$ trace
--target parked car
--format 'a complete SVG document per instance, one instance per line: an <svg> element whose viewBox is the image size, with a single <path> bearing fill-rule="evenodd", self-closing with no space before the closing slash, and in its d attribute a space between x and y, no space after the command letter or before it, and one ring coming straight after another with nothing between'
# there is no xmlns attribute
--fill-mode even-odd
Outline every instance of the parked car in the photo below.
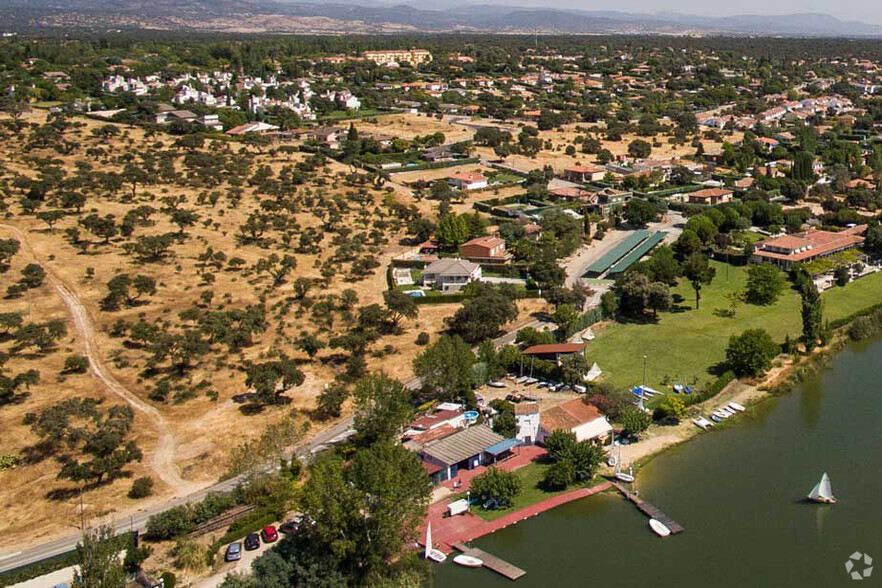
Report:
<svg viewBox="0 0 882 588"><path fill-rule="evenodd" d="M265 543L272 543L278 540L278 533L275 527L271 525L267 525L269 526L264 527L261 533L262 538Z"/></svg>
<svg viewBox="0 0 882 588"><path fill-rule="evenodd" d="M225 557L225 561L229 562L236 561L240 560L242 555L242 542L234 542L229 544L226 550Z"/></svg>
<svg viewBox="0 0 882 588"><path fill-rule="evenodd" d="M260 537L258 533L251 533L244 539L244 548L247 550L255 550L259 548L261 544Z"/></svg>
<svg viewBox="0 0 882 588"><path fill-rule="evenodd" d="M295 534L299 529L299 522L295 520L290 520L285 522L280 525L278 530L282 533L288 535Z"/></svg>

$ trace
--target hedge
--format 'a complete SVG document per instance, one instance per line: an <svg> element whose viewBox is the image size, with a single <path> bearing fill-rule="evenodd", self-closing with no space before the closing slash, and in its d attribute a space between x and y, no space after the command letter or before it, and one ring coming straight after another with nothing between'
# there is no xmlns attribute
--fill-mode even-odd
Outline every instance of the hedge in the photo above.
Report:
<svg viewBox="0 0 882 588"><path fill-rule="evenodd" d="M390 174L437 169L480 163L481 159L472 157L474 158L467 158L450 161L432 162L428 162L420 165L388 169L384 171Z"/></svg>
<svg viewBox="0 0 882 588"><path fill-rule="evenodd" d="M689 404L696 404L712 398L718 394L737 377L732 370L727 370L715 380L705 389L697 392L689 397Z"/></svg>

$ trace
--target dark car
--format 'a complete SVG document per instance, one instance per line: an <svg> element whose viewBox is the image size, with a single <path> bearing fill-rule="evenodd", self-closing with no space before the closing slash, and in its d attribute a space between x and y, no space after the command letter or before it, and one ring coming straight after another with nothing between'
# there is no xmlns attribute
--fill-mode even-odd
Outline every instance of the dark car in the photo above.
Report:
<svg viewBox="0 0 882 588"><path fill-rule="evenodd" d="M296 534L299 529L299 522L295 520L290 520L285 522L280 525L278 530L282 533L286 535L291 535Z"/></svg>
<svg viewBox="0 0 882 588"><path fill-rule="evenodd" d="M264 527L261 533L262 538L265 543L272 543L278 540L278 533L275 527L271 525L267 525L269 526Z"/></svg>
<svg viewBox="0 0 882 588"><path fill-rule="evenodd" d="M236 561L240 560L242 555L242 542L234 542L228 545L225 555L225 561L229 562Z"/></svg>
<svg viewBox="0 0 882 588"><path fill-rule="evenodd" d="M259 548L261 544L260 537L258 533L251 533L245 538L244 543L244 548L247 550L255 550Z"/></svg>

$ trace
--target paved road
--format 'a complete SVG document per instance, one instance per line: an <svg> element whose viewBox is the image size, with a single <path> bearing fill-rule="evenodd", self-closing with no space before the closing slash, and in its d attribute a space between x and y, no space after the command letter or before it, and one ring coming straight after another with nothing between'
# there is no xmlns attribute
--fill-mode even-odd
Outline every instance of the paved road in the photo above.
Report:
<svg viewBox="0 0 882 588"><path fill-rule="evenodd" d="M201 501L208 493L221 493L231 491L241 480L238 476L182 496L123 515L118 515L107 523L115 529L118 534L131 530L143 530L149 517L170 508L191 502ZM80 532L71 534L21 551L0 555L0 573L73 550L81 537ZM349 417L320 432L306 442L295 448L296 454L301 457L308 455L351 432L353 420Z"/></svg>

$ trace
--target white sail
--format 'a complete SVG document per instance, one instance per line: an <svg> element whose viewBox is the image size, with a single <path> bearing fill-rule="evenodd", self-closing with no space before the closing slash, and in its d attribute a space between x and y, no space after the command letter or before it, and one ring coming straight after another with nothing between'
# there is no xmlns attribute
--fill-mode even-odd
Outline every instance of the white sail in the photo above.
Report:
<svg viewBox="0 0 882 588"><path fill-rule="evenodd" d="M809 499L816 501L828 501L834 498L830 478L825 472L818 484L817 483L808 496Z"/></svg>
<svg viewBox="0 0 882 588"><path fill-rule="evenodd" d="M425 557L428 559L432 550L432 539L431 526L431 522L429 522L427 528L426 534L425 551Z"/></svg>

